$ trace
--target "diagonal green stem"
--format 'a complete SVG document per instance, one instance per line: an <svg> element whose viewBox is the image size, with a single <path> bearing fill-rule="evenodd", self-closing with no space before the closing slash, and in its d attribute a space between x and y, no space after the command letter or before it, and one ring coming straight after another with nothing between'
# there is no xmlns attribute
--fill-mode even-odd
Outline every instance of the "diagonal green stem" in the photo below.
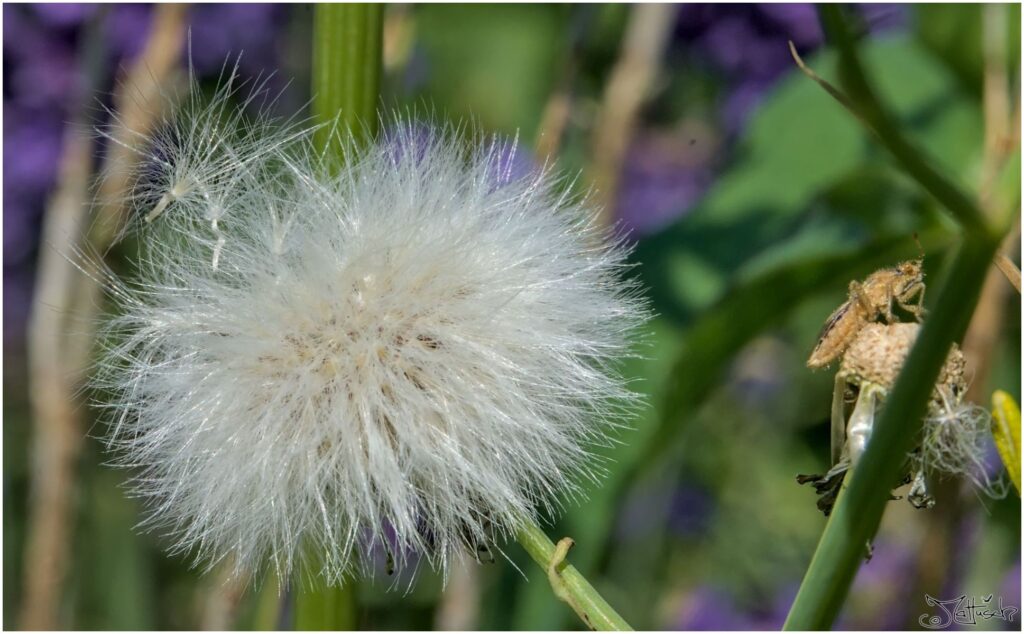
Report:
<svg viewBox="0 0 1024 634"><path fill-rule="evenodd" d="M567 545L562 545L557 560L555 551L559 549L534 522L525 520L516 536L517 540L534 560L548 575L556 596L570 605L590 628L599 631L633 631L628 623L613 609L576 568L563 561Z"/></svg>
<svg viewBox="0 0 1024 634"><path fill-rule="evenodd" d="M344 160L346 152L367 142L375 136L378 127L377 108L380 89L382 61L382 30L383 4L316 4L314 12L313 59L313 112L315 120L324 125L317 133L317 144L341 164ZM348 143L350 134L352 143Z"/></svg>
<svg viewBox="0 0 1024 634"><path fill-rule="evenodd" d="M953 342L962 337L972 314L991 260L998 243L986 237L968 236L960 250L949 277L894 386L848 488L837 502L784 626L788 630L820 630L829 628L840 610L864 554L865 543L874 538L893 484L897 482L913 440L919 433L929 397Z"/></svg>
<svg viewBox="0 0 1024 634"><path fill-rule="evenodd" d="M840 102L851 109L875 136L881 145L891 153L903 169L946 208L964 228L976 233L986 231L987 227L982 213L971 197L938 169L921 150L904 137L900 130L900 126L881 104L867 78L857 52L854 36L847 27L843 15L843 7L835 4L819 4L818 8L820 19L830 42L839 50L839 75L850 96Z"/></svg>

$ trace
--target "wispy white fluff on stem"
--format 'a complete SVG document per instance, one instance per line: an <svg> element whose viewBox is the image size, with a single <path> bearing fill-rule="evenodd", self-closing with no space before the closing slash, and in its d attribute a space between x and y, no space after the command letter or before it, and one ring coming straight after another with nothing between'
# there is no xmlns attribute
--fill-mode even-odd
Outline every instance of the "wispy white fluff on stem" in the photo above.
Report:
<svg viewBox="0 0 1024 634"><path fill-rule="evenodd" d="M444 570L456 549L475 546L515 530L518 523L580 495L580 481L598 479L600 469L586 447L602 442L637 401L615 369L646 312L634 286L622 278L626 249L593 224L594 210L560 192L560 183L546 170L513 174L514 146L458 132L396 122L386 139L351 158L335 176L312 148L310 131L278 127L264 118L237 133L240 118L213 106L174 118L174 131L150 138L136 217L148 219L136 278L109 284L120 305L96 384L114 393L112 442L123 464L140 470L134 489L150 501L150 525L170 528L178 547L211 564L232 553L240 571L269 562L283 575L311 553L328 581L338 582L384 543L400 565L409 548Z"/></svg>
<svg viewBox="0 0 1024 634"><path fill-rule="evenodd" d="M989 466L986 462L986 451L991 439L991 415L987 410L977 405L943 394L939 405L934 405L924 420L922 431L922 439L918 452L912 455L912 460L916 467L932 474L948 477L962 477L968 480L980 491L991 497L1000 498L1007 494L1006 483L988 476Z"/></svg>

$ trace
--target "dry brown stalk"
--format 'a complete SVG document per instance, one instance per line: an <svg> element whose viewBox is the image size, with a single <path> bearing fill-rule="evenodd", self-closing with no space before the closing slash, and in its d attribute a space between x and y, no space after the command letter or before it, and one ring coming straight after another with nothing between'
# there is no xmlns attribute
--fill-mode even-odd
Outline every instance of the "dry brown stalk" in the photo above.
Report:
<svg viewBox="0 0 1024 634"><path fill-rule="evenodd" d="M609 77L594 129L592 174L602 205L602 222L607 225L612 219L623 163L641 108L649 97L658 75L660 64L665 52L678 7L671 4L637 4L632 7L619 57Z"/></svg>
<svg viewBox="0 0 1024 634"><path fill-rule="evenodd" d="M76 488L76 469L84 432L79 389L87 367L92 334L81 326L94 324L101 291L97 282L83 278L67 258L82 248L90 231L88 198L93 148L91 140L73 129L67 138L56 191L45 214L37 286L29 327L29 379L34 428L32 440L32 475L24 569L24 595L19 621L22 629L59 629L62 586L67 570L72 529L72 503ZM155 8L152 30L146 47L122 86L157 84L165 79L179 61L184 32L185 5L166 4ZM144 125L155 115L119 92L114 101L129 120ZM104 252L115 234L93 234L92 248ZM110 206L101 206L97 214L104 216L116 213ZM95 226L116 226L116 222L98 222Z"/></svg>

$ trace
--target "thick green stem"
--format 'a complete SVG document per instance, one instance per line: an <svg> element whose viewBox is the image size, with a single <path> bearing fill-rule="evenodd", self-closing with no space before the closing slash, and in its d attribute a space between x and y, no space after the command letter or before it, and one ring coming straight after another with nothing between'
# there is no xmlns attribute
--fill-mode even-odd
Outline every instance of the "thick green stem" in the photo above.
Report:
<svg viewBox="0 0 1024 634"><path fill-rule="evenodd" d="M516 536L517 540L540 567L545 571L556 595L572 607L589 628L600 631L633 631L629 625L600 595L586 579L575 568L564 561L565 554L571 543L564 540L557 546L551 542L543 531L534 523L525 521Z"/></svg>
<svg viewBox="0 0 1024 634"><path fill-rule="evenodd" d="M357 151L376 136L378 124L377 112L382 62L382 28L383 4L316 4L314 12L312 70L313 113L316 123L321 124L316 135L316 143L328 163L337 169L345 162L347 153ZM355 582L350 580L342 587L330 586L325 581L306 589L297 584L294 624L296 630L350 630L355 628ZM310 561L317 560L314 553Z"/></svg>
<svg viewBox="0 0 1024 634"><path fill-rule="evenodd" d="M829 628L840 610L864 555L865 543L874 538L893 485L897 482L914 438L918 436L933 387L953 343L962 337L972 314L993 255L999 243L986 236L967 236L951 272L889 396L866 449L846 490L835 506L784 626L788 630L820 630Z"/></svg>
<svg viewBox="0 0 1024 634"><path fill-rule="evenodd" d="M314 11L313 61L312 68L313 113L316 121L324 125L317 133L317 144L340 165L344 162L346 153L363 145L376 135L378 124L377 109L380 88L382 61L382 30L383 4L317 4Z"/></svg>

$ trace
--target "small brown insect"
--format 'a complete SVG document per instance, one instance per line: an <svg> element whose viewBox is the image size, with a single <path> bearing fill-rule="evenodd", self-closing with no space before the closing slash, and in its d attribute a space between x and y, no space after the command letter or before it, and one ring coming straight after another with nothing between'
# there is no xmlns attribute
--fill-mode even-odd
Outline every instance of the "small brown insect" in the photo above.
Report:
<svg viewBox="0 0 1024 634"><path fill-rule="evenodd" d="M848 299L829 316L820 334L816 345L806 365L811 368L821 368L828 365L842 354L864 325L881 317L888 323L894 321L893 302L920 320L923 316L923 303L925 287L923 280L922 260L902 262L894 267L878 270L861 282L854 281L850 283ZM919 299L915 305L908 304L916 295Z"/></svg>

